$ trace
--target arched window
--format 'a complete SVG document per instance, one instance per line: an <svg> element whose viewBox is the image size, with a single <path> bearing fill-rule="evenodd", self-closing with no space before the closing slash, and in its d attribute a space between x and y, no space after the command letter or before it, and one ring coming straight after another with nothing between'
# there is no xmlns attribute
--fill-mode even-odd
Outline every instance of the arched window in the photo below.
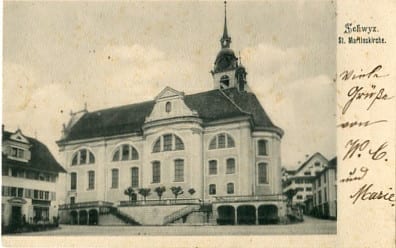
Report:
<svg viewBox="0 0 396 248"><path fill-rule="evenodd" d="M133 160L137 160L139 159L139 155L137 151L133 146L126 144L119 146L114 152L112 161L122 161Z"/></svg>
<svg viewBox="0 0 396 248"><path fill-rule="evenodd" d="M227 186L227 194L234 194L234 183L228 183Z"/></svg>
<svg viewBox="0 0 396 248"><path fill-rule="evenodd" d="M216 175L217 173L217 161L215 160L210 160L209 163L209 175Z"/></svg>
<svg viewBox="0 0 396 248"><path fill-rule="evenodd" d="M163 151L168 151L183 150L185 149L184 144L181 138L173 134L165 134L157 139L154 144L152 152L155 153Z"/></svg>
<svg viewBox="0 0 396 248"><path fill-rule="evenodd" d="M223 75L220 79L220 86L222 89L227 88L229 87L230 81L229 76L225 75Z"/></svg>
<svg viewBox="0 0 396 248"><path fill-rule="evenodd" d="M234 174L235 172L235 160L234 158L230 158L226 160L226 174Z"/></svg>
<svg viewBox="0 0 396 248"><path fill-rule="evenodd" d="M162 139L158 138L153 147L153 151L154 153L156 152L160 152L161 150L161 140Z"/></svg>
<svg viewBox="0 0 396 248"><path fill-rule="evenodd" d="M259 140L258 143L258 155L263 156L267 156L268 154L267 140Z"/></svg>
<svg viewBox="0 0 396 248"><path fill-rule="evenodd" d="M76 152L75 153L72 160L72 165L76 165L91 164L95 163L95 158L92 152L86 149L81 149Z"/></svg>
<svg viewBox="0 0 396 248"><path fill-rule="evenodd" d="M165 110L167 113L171 112L171 108L172 108L171 102L166 102L165 106Z"/></svg>
<svg viewBox="0 0 396 248"><path fill-rule="evenodd" d="M225 133L221 133L217 135L210 141L209 145L209 149L211 150L213 149L217 149L230 148L235 147L235 143L233 137L232 139L231 135Z"/></svg>

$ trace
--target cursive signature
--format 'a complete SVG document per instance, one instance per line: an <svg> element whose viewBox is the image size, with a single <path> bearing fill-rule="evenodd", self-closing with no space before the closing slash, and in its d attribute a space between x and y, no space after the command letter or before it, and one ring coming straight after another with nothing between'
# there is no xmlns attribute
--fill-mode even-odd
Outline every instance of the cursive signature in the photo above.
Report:
<svg viewBox="0 0 396 248"><path fill-rule="evenodd" d="M356 74L354 70L347 70L343 71L340 75L340 78L345 81L350 80L362 79L367 78L365 79L376 78L386 77L390 75L388 74L381 74L383 75L378 74L382 69L382 65L378 65L375 67L370 71L365 73L366 72L357 73Z"/></svg>
<svg viewBox="0 0 396 248"><path fill-rule="evenodd" d="M366 184L359 188L355 194L350 195L350 198L353 199L353 204L354 204L359 200L363 201L370 200L382 200L391 202L391 205L394 206L395 204L395 195L394 190L392 193L392 188L389 188L390 191L386 192L381 191L383 190L377 191L370 191L373 186L373 184Z"/></svg>
<svg viewBox="0 0 396 248"><path fill-rule="evenodd" d="M371 120L367 121L347 121L342 123L338 125L336 126L338 127L345 128L362 127L366 127L374 124L386 122L388 121L386 120L369 121Z"/></svg>
<svg viewBox="0 0 396 248"><path fill-rule="evenodd" d="M339 180L341 181L339 182L350 182L358 180L362 180L367 174L367 173L369 170L368 168L363 166L363 167L360 168L360 173L361 171L362 175L358 177L359 176L354 176L357 171L357 170L355 167L353 171L349 172L349 176L347 178Z"/></svg>
<svg viewBox="0 0 396 248"><path fill-rule="evenodd" d="M354 86L348 91L347 95L349 99L348 100L345 104L342 110L342 114L346 113L353 102L361 100L362 101L369 100L369 104L366 110L369 110L374 104L377 100L383 101L392 99L394 97L392 96L387 96L389 95L385 92L385 88L382 88L378 90L376 90L376 85L372 85L369 90L363 86Z"/></svg>

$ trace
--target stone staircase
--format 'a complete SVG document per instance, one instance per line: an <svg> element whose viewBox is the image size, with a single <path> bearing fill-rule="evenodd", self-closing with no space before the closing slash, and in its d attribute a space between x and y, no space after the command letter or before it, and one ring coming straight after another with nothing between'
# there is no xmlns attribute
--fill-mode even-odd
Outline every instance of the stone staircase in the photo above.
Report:
<svg viewBox="0 0 396 248"><path fill-rule="evenodd" d="M189 205L191 206L187 206L181 209L176 211L169 215L164 217L164 220L163 225L166 225L176 221L177 220L193 212L198 211L200 210L201 206L199 205Z"/></svg>
<svg viewBox="0 0 396 248"><path fill-rule="evenodd" d="M132 225L140 225L140 223L139 223L131 217L119 211L116 207L113 207L108 210L110 211L103 212L100 214L99 219L99 225L113 226Z"/></svg>

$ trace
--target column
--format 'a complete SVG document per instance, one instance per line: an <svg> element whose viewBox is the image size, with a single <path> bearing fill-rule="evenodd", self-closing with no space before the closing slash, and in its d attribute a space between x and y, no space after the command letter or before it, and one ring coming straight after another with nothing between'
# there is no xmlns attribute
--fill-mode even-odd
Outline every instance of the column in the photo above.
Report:
<svg viewBox="0 0 396 248"><path fill-rule="evenodd" d="M238 219L237 215L238 217L237 210L237 206L234 206L235 211L235 215L234 224L237 225L238 225Z"/></svg>
<svg viewBox="0 0 396 248"><path fill-rule="evenodd" d="M256 225L259 225L259 217L258 212L258 208L255 204L256 221L255 222Z"/></svg>

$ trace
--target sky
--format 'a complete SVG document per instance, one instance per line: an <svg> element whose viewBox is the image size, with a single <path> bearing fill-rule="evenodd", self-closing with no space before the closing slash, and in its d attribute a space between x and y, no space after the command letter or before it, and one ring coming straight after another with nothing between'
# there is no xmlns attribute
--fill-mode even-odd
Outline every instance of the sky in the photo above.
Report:
<svg viewBox="0 0 396 248"><path fill-rule="evenodd" d="M61 136L62 124L68 122L71 111L82 110L86 102L89 111L118 106L153 99L166 85L189 94L213 89L213 80L210 73L217 53L220 49L219 40L223 32L224 12L223 1L197 1L121 2L4 2L3 36L3 123L7 131L14 131L19 127L25 135L37 138L46 144L55 156L59 158L56 142ZM336 73L336 21L334 1L228 1L227 6L228 33L232 38L231 48L241 55L242 62L248 73L248 85L256 95L273 122L286 132L282 140L282 165L290 168L298 166L298 161L304 162L305 156L320 152L329 159L335 156L336 150L336 88L334 80Z"/></svg>

